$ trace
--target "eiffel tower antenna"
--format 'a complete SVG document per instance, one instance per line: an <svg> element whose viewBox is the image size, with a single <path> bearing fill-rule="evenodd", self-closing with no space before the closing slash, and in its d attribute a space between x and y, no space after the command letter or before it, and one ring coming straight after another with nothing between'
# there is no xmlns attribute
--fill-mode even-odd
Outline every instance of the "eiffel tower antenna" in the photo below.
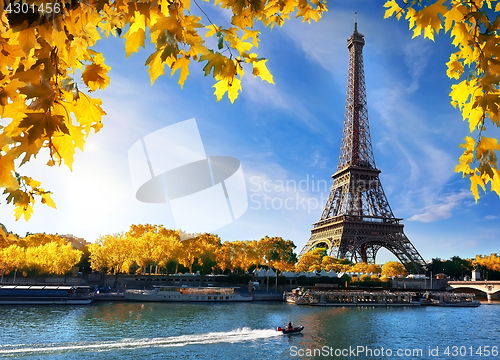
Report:
<svg viewBox="0 0 500 360"><path fill-rule="evenodd" d="M319 221L312 225L311 236L298 257L317 247L327 247L331 256L357 262L374 263L378 250L383 247L394 254L409 272L419 272L426 263L404 233L402 220L394 216L383 190L379 177L381 171L376 168L372 147L369 128L362 49L365 43L364 36L357 31L357 13L355 13L354 33L347 39L347 46L350 53L345 111L342 140L338 164L336 173L332 175L333 183L329 197Z"/></svg>

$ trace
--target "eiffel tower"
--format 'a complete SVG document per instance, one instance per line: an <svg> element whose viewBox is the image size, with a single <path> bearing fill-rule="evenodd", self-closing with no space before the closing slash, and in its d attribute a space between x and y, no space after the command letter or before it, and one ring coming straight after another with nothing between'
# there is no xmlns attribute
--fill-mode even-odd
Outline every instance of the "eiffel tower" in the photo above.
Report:
<svg viewBox="0 0 500 360"><path fill-rule="evenodd" d="M328 247L330 256L347 259L354 262L362 262L374 263L378 250L383 247L394 254L409 272L419 272L426 263L403 231L402 219L395 218L386 197L379 179L380 170L376 169L369 130L362 50L365 43L364 36L357 31L357 21L353 33L346 42L350 54L344 124L339 160L336 173L332 175L333 185L320 220L312 225L311 236L299 256L317 247Z"/></svg>

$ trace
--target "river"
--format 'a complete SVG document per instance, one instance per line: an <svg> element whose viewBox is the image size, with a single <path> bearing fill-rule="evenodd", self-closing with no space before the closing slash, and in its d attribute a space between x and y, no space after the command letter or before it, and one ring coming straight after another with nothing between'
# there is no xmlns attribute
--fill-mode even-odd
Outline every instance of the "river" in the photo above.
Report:
<svg viewBox="0 0 500 360"><path fill-rule="evenodd" d="M365 359L384 359L395 357L418 359L469 359L500 358L500 305L483 305L478 308L447 308L427 307L405 308L342 308L299 306L276 302L233 303L218 304L156 303L103 303L83 306L0 306L0 358L41 359L229 359L310 359L314 358ZM274 329L291 320L294 324L306 326L301 335L283 335Z"/></svg>

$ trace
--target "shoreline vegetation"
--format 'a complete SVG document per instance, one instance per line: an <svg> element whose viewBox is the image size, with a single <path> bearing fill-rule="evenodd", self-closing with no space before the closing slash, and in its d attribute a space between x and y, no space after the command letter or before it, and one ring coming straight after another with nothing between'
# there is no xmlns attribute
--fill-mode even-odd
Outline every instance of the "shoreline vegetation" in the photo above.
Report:
<svg viewBox="0 0 500 360"><path fill-rule="evenodd" d="M116 280L119 274L156 275L190 273L222 275L247 274L260 269L272 269L278 276L284 272L304 273L325 270L344 274L338 281L343 284L358 281L368 285L379 285L387 281L388 277L406 275L405 267L397 261L390 261L382 265L361 263L354 264L345 259L338 259L328 256L326 248L317 248L303 255L299 262L294 251L296 247L292 241L276 237L265 236L259 240L231 241L221 242L219 235L206 233L192 235L176 230L165 229L162 225L131 225L129 231L117 234L101 236L95 243L88 243L84 240L71 236L47 234L28 234L24 237L9 232L0 223L0 265L3 277L15 272L18 276L29 277L53 275L69 275L76 269L83 274L96 273L115 275ZM477 255L474 260L461 258L457 256L445 261L438 258L433 259L428 265L427 275L442 273L456 279L463 279L471 274L472 268L478 268L483 274L483 278L500 279L500 258L495 253L488 256Z"/></svg>

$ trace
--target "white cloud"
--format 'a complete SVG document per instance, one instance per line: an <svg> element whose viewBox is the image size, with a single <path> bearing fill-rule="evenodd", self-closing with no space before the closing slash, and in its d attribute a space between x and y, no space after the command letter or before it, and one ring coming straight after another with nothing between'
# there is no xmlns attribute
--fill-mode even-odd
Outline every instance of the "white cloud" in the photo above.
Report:
<svg viewBox="0 0 500 360"><path fill-rule="evenodd" d="M500 218L500 216L494 215L488 215L484 217L487 220L495 220Z"/></svg>
<svg viewBox="0 0 500 360"><path fill-rule="evenodd" d="M418 38L406 43L403 47L404 56L405 62L408 68L411 79L411 83L406 90L409 95L419 88L419 83L420 79L424 73L425 68L427 67L431 51L430 47L429 42L422 38Z"/></svg>
<svg viewBox="0 0 500 360"><path fill-rule="evenodd" d="M470 197L470 191L462 189L459 193L454 193L447 195L440 199L437 203L427 206L423 209L421 213L412 216L407 220L412 221L417 221L426 223L433 222L449 218L452 216L452 210L456 208L462 204L463 200Z"/></svg>

